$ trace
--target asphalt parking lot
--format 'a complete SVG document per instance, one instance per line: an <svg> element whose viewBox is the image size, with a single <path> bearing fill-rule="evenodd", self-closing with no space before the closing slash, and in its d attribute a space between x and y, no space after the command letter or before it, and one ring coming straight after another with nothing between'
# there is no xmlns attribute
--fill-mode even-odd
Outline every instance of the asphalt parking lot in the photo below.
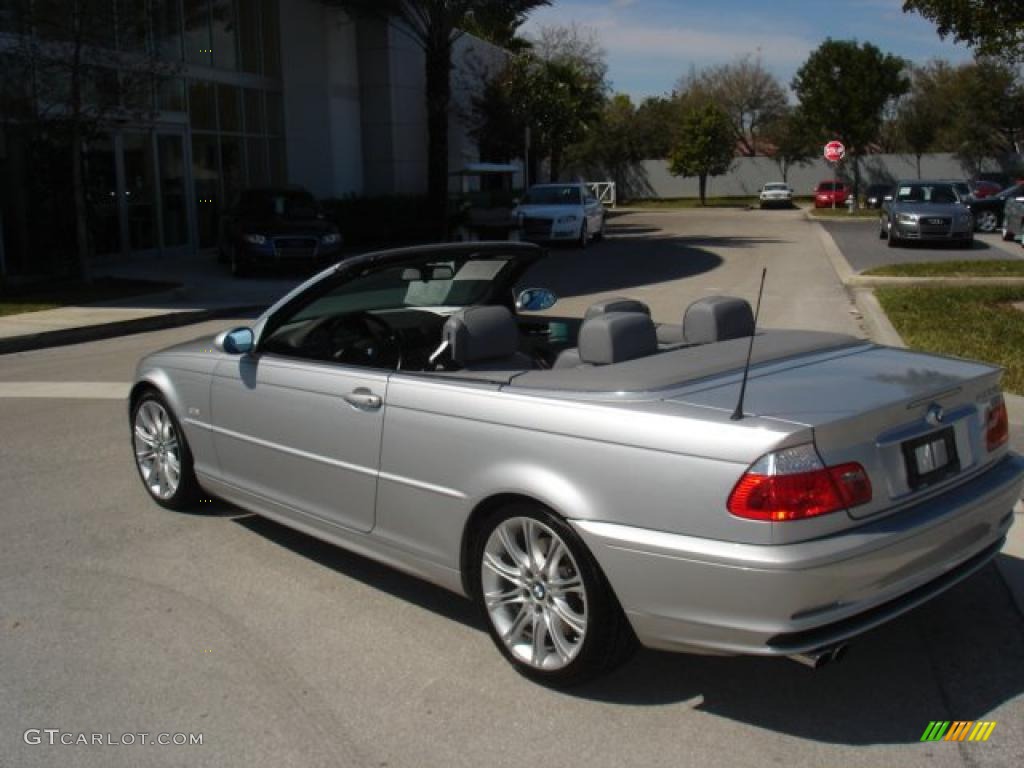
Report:
<svg viewBox="0 0 1024 768"><path fill-rule="evenodd" d="M833 238L855 272L861 272L875 267L899 263L918 263L940 261L1005 259L1024 258L1024 250L1018 243L1003 243L998 234L986 234L976 233L971 249L961 249L951 244L907 243L897 248L889 248L885 240L878 237L879 227L878 222L873 220L833 221L825 219L822 223Z"/></svg>
<svg viewBox="0 0 1024 768"><path fill-rule="evenodd" d="M223 322L0 357L0 766L97 766L512 766L553 763L594 766L1017 766L1024 755L1024 621L993 565L935 601L858 640L841 664L814 672L787 660L684 656L645 651L608 678L567 693L545 689L520 678L497 653L471 604L448 593L217 501L186 514L171 513L150 502L133 469L123 393L136 361L145 351L233 325ZM610 240L583 251L560 249L535 277L561 292L568 312L586 306L597 294L624 293L648 300L661 320L675 317L690 298L722 291L754 295L762 266L770 268L764 308L766 323L858 332L857 321L809 223L793 212L731 211L632 215L617 218ZM202 733L202 746L57 746L25 744L25 730L49 728L71 733ZM918 743L930 720L996 720L997 725L986 743ZM96 381L76 399L41 386ZM1024 561L1003 555L1004 566L1020 571Z"/></svg>

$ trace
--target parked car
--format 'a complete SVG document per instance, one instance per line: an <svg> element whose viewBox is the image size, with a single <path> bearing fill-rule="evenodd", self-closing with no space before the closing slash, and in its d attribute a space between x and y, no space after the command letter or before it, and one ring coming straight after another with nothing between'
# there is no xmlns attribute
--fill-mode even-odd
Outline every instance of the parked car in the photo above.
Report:
<svg viewBox="0 0 1024 768"><path fill-rule="evenodd" d="M978 197L985 197L990 196L1012 185L1013 181L1012 177L1005 173L999 172L982 172L971 179L972 193Z"/></svg>
<svg viewBox="0 0 1024 768"><path fill-rule="evenodd" d="M956 243L961 247L968 248L972 246L974 225L971 210L960 198L953 184L948 181L899 181L895 186L894 200L884 202L881 214L879 237L887 239L889 247L896 247L906 241L943 241Z"/></svg>
<svg viewBox="0 0 1024 768"><path fill-rule="evenodd" d="M1003 241L1019 240L1024 246L1024 186L1020 186L1013 195L1007 197L1004 206L1002 230Z"/></svg>
<svg viewBox="0 0 1024 768"><path fill-rule="evenodd" d="M998 230L1003 225L1003 214L1006 201L1011 198L1024 194L1024 185L1017 185L1005 189L990 197L981 199L975 198L968 199L968 204L974 216L976 228L980 231L988 233Z"/></svg>
<svg viewBox="0 0 1024 768"><path fill-rule="evenodd" d="M553 293L537 287L514 291L546 253L530 243L449 243L346 258L291 292L251 325L149 354L139 364L128 404L135 464L147 493L162 507L188 509L201 491L473 598L498 649L520 672L549 684L571 684L604 672L627 657L636 640L652 648L791 657L814 667L837 657L848 640L934 597L992 561L1005 540L1024 481L1024 461L1009 451L1007 414L997 366L885 347L851 336L806 331L756 330L749 302L731 297L704 297L678 313L683 322L656 326L641 301L602 300L581 321L552 313ZM739 396L746 364L752 366L744 402Z"/></svg>
<svg viewBox="0 0 1024 768"><path fill-rule="evenodd" d="M309 192L299 187L246 189L220 219L218 250L221 260L228 263L233 274L241 277L260 267L322 266L338 260L341 255L342 237L336 226L324 220L315 199Z"/></svg>
<svg viewBox="0 0 1024 768"><path fill-rule="evenodd" d="M885 195L891 195L893 188L891 184L872 184L867 187L865 194L865 203L867 208L873 209L877 209L881 207L884 201Z"/></svg>
<svg viewBox="0 0 1024 768"><path fill-rule="evenodd" d="M523 238L537 242L573 241L585 248L590 239L602 239L605 233L605 213L603 205L596 198L587 184L581 183L536 184L530 188L517 206L515 213L523 220Z"/></svg>
<svg viewBox="0 0 1024 768"><path fill-rule="evenodd" d="M849 195L849 191L844 182L836 180L820 182L816 188L814 198L815 208L821 208L845 205Z"/></svg>
<svg viewBox="0 0 1024 768"><path fill-rule="evenodd" d="M768 182L762 187L759 194L760 208L777 207L791 207L793 203L793 192L789 185L784 182Z"/></svg>

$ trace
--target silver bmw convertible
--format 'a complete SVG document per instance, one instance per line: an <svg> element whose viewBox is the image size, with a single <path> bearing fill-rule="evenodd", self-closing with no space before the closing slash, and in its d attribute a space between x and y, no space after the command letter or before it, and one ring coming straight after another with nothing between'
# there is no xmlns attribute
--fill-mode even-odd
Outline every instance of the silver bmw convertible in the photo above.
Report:
<svg viewBox="0 0 1024 768"><path fill-rule="evenodd" d="M249 326L160 351L141 360L130 398L131 437L141 482L158 505L181 510L206 493L427 580L476 601L498 649L520 672L548 684L567 685L593 677L622 662L636 645L690 652L787 656L814 666L836 658L850 639L925 602L989 563L1003 544L1024 480L1024 461L1009 451L1007 413L1000 390L1001 370L990 365L890 348L844 335L758 328L747 300L716 295L680 308L678 323L655 325L643 303L626 297L593 304L582 319L558 316L552 292L525 283L527 272L546 252L522 243L468 243L379 252L347 259L298 287Z"/></svg>

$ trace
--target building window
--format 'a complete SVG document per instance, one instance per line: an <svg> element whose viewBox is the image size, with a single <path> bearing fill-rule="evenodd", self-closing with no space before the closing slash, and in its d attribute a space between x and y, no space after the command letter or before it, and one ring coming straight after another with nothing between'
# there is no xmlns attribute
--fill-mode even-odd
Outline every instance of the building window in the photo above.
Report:
<svg viewBox="0 0 1024 768"><path fill-rule="evenodd" d="M193 81L189 88L189 115L191 127L195 130L217 130L216 99L215 85L209 82Z"/></svg>
<svg viewBox="0 0 1024 768"><path fill-rule="evenodd" d="M181 61L183 43L181 17L179 0L151 0L151 14L155 52L159 57L172 61Z"/></svg>
<svg viewBox="0 0 1024 768"><path fill-rule="evenodd" d="M183 0L184 17L186 58L187 62L208 66L212 65L212 45L210 37L210 25L209 0Z"/></svg>
<svg viewBox="0 0 1024 768"><path fill-rule="evenodd" d="M236 37L237 27L234 4L233 0L211 0L211 19L212 23L211 38L214 66L221 69L232 70L237 69L237 42Z"/></svg>

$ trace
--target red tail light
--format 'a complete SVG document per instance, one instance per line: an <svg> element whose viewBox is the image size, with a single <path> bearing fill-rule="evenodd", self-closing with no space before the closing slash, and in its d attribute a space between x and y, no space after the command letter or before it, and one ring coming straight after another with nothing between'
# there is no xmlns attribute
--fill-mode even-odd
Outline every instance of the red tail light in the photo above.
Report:
<svg viewBox="0 0 1024 768"><path fill-rule="evenodd" d="M992 452L1007 442L1009 437L1009 426L1007 409L1003 397L999 396L997 402L988 408L986 420L986 439L988 452Z"/></svg>
<svg viewBox="0 0 1024 768"><path fill-rule="evenodd" d="M872 499L871 483L863 467L856 463L848 463L832 467L824 467L812 445L804 445L770 454L760 459L744 474L731 493L727 507L730 513L741 518L776 522L810 518L867 503Z"/></svg>

